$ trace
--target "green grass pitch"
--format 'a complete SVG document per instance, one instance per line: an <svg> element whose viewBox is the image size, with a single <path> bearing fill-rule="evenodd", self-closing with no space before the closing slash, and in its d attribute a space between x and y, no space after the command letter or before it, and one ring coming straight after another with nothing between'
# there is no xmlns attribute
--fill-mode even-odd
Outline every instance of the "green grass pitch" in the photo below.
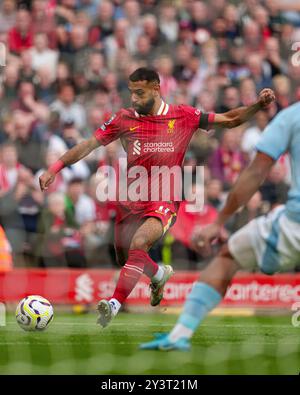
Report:
<svg viewBox="0 0 300 395"><path fill-rule="evenodd" d="M0 374L203 374L300 374L300 329L292 326L290 316L272 317L208 317L193 338L193 346L191 352L172 352L138 351L139 343L151 340L153 332L169 331L176 321L176 315L158 314L130 314L122 313L103 331L95 324L96 314L78 315L57 313L51 325L45 332L28 333L19 328L12 314L8 316L6 327L0 327Z"/></svg>

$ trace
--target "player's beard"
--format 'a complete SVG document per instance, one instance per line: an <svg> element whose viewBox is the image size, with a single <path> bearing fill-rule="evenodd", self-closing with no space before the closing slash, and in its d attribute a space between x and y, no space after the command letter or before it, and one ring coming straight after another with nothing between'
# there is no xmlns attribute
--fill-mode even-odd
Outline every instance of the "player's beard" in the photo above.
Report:
<svg viewBox="0 0 300 395"><path fill-rule="evenodd" d="M155 102L154 98L150 98L146 103L141 106L142 105L135 105L134 107L137 113L142 115L146 115L150 113L155 103Z"/></svg>

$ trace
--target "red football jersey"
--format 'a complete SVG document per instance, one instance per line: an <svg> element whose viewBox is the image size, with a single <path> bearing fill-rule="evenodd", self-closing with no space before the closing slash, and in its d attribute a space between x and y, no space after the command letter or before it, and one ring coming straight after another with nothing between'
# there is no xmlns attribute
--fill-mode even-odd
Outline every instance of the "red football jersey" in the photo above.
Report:
<svg viewBox="0 0 300 395"><path fill-rule="evenodd" d="M96 130L94 134L97 139L102 145L106 145L120 137L123 146L127 154L127 170L129 176L131 169L135 168L137 173L141 166L146 170L140 173L136 176L144 180L147 199L143 197L139 200L163 201L164 200L180 200L173 193L169 199L165 199L161 194L162 181L160 176L153 172L154 167L158 167L165 166L169 169L175 166L181 167L183 162L186 151L194 132L199 128L207 130L211 129L214 118L214 113L203 113L198 109L185 105L169 105L163 102L162 103L157 115L139 115L133 108L122 109L115 114L111 119ZM155 179L159 179L159 185L158 198L153 198L153 194L151 189L151 185L155 185ZM134 182L134 178L128 177L128 185Z"/></svg>

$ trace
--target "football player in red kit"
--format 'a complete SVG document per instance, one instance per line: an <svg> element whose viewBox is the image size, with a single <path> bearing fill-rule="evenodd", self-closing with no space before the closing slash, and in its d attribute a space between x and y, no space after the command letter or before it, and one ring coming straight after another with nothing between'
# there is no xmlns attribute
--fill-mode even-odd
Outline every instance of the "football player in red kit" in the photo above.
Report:
<svg viewBox="0 0 300 395"><path fill-rule="evenodd" d="M210 130L216 126L227 128L233 128L247 121L259 110L275 99L272 90L266 88L260 92L258 101L249 107L240 107L222 114L204 113L198 109L185 105L172 105L164 102L160 93L160 79L156 71L146 68L139 68L130 75L128 86L131 94L132 108L122 109L115 114L111 119L96 130L92 137L80 143L65 153L59 160L40 176L40 185L42 190L47 189L54 179L56 174L64 167L79 161L101 145L106 145L120 137L123 146L127 153L127 175L134 167L146 169L143 174L146 193L146 197L138 201L126 200L118 202L118 206L115 231L115 247L117 259L122 268L114 293L109 300L101 300L98 305L99 318L98 322L104 328L118 312L121 306L133 289L143 273L151 279L151 305L155 306L159 304L163 296L163 287L173 273L172 267L168 265L160 266L151 259L148 252L151 247L169 228L174 223L179 204L175 195L167 199L153 199L149 185L154 185L152 178L161 178L153 176L152 168L166 166L169 170L174 166L181 166L187 149L194 132L198 129ZM162 197L161 189L163 186L161 181L156 180L156 192ZM128 189L134 180L128 176Z"/></svg>

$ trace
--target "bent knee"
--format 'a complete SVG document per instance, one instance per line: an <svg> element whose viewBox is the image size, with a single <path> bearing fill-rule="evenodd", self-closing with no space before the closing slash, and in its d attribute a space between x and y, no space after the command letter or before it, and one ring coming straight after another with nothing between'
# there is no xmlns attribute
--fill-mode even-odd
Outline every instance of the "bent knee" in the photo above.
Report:
<svg viewBox="0 0 300 395"><path fill-rule="evenodd" d="M227 243L221 247L221 248L217 256L217 257L222 258L223 262L223 269L229 273L234 273L242 268L240 264L235 258L230 251Z"/></svg>

